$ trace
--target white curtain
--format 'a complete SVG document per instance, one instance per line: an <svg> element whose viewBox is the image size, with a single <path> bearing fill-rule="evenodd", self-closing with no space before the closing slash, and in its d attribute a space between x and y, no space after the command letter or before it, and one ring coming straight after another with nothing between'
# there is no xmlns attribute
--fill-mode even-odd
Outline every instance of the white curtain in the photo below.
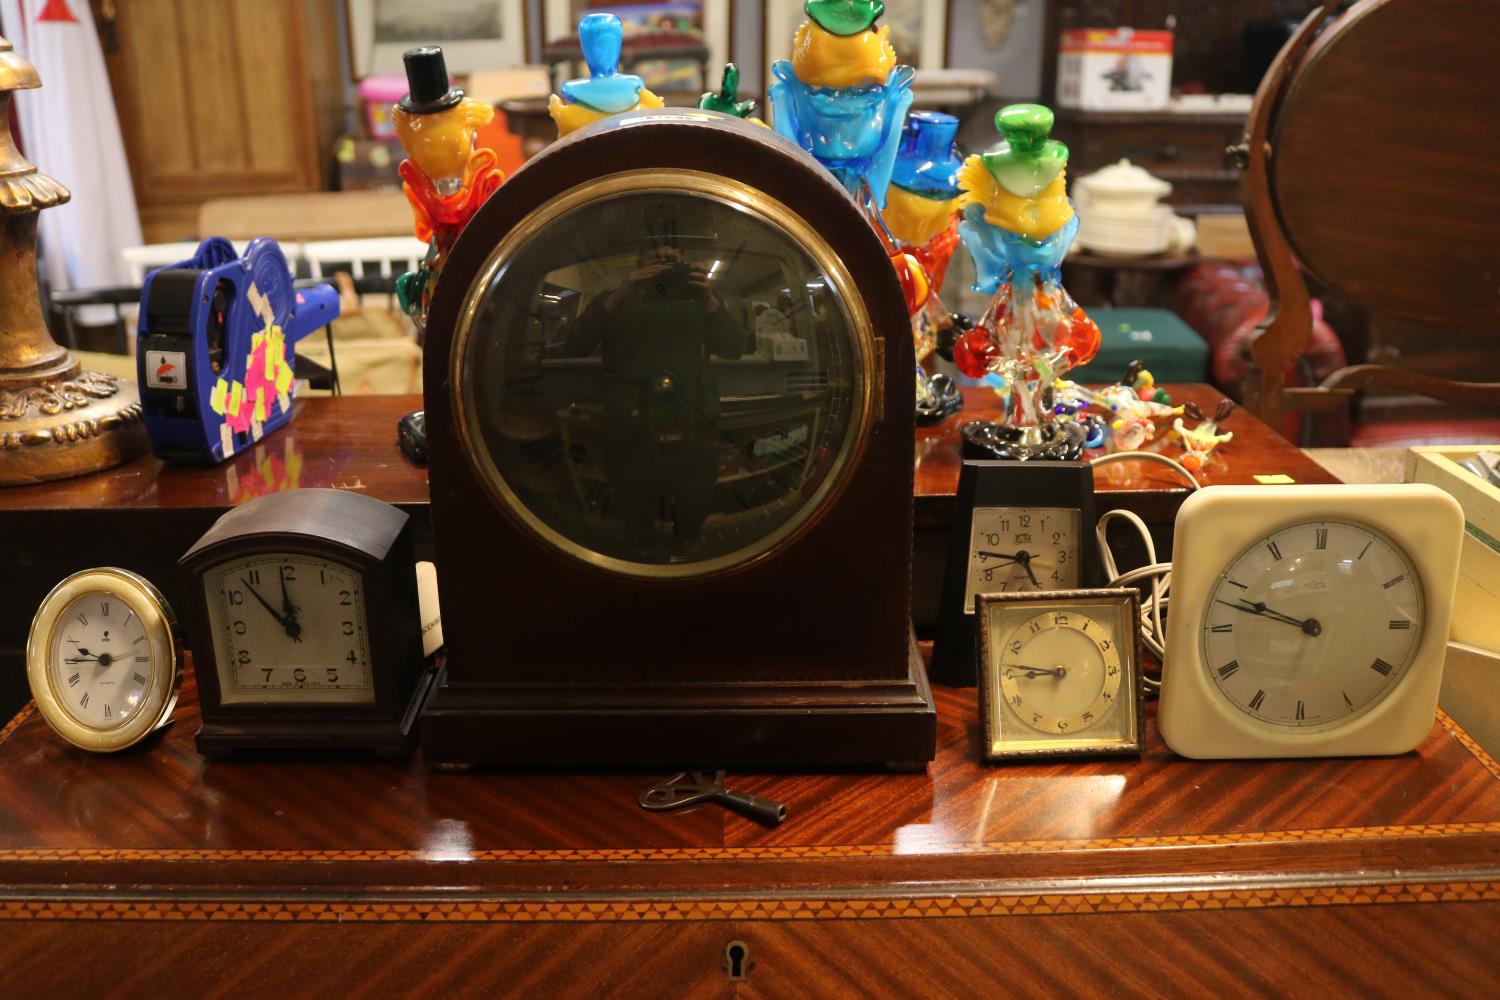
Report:
<svg viewBox="0 0 1500 1000"><path fill-rule="evenodd" d="M88 0L0 0L0 23L14 48L37 68L43 88L18 91L13 95L26 157L73 193L70 203L40 213L39 236L43 274L54 290L129 284L130 278L121 257L121 249L142 243L140 225L116 110Z"/></svg>

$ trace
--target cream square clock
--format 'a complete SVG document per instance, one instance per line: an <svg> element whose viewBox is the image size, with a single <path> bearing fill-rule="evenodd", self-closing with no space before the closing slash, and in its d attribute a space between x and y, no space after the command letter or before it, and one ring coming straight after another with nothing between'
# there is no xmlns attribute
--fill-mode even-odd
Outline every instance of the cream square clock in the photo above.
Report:
<svg viewBox="0 0 1500 1000"><path fill-rule="evenodd" d="M1173 751L1191 758L1293 757L1400 754L1418 746L1434 725L1464 525L1458 502L1436 487L1411 484L1204 488L1185 501L1176 518L1171 596L1158 719L1162 737Z"/></svg>

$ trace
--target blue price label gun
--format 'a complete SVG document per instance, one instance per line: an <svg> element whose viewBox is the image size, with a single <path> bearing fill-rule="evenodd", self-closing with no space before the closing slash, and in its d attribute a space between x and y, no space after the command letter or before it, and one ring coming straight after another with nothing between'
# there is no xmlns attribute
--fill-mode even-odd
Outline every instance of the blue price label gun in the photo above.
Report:
<svg viewBox="0 0 1500 1000"><path fill-rule="evenodd" d="M253 240L241 258L226 238L205 239L191 259L149 272L144 283L137 335L138 380L147 430L156 456L184 463L217 463L252 445L290 420L294 393L294 344L307 334L331 323L340 313L338 292L328 284L297 288L279 245L267 237Z"/></svg>

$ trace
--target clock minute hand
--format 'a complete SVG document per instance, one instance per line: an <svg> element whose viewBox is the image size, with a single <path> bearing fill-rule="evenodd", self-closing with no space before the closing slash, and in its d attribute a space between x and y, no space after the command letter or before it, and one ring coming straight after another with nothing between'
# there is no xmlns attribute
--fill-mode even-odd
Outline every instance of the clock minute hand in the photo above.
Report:
<svg viewBox="0 0 1500 1000"><path fill-rule="evenodd" d="M247 578L242 577L241 582L274 619L277 623L281 625L288 636L296 642L301 642L300 633L300 626L294 619L288 618L278 611L256 591Z"/></svg>
<svg viewBox="0 0 1500 1000"><path fill-rule="evenodd" d="M1314 619L1298 619L1269 608L1262 602L1231 603L1220 599L1214 599L1218 602L1236 610L1263 617L1268 619L1300 628L1304 633L1310 636L1315 636L1321 634L1321 624Z"/></svg>
<svg viewBox="0 0 1500 1000"><path fill-rule="evenodd" d="M986 550L979 550L975 553L982 558L992 557L1012 562L1018 561L1018 555L1002 553Z"/></svg>

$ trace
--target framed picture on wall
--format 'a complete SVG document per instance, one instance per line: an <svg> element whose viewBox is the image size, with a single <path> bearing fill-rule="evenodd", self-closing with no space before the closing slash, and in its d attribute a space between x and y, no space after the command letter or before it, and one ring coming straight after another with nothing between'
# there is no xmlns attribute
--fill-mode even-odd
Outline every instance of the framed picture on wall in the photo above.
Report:
<svg viewBox="0 0 1500 1000"><path fill-rule="evenodd" d="M732 29L735 0L542 0L542 46L576 37L577 24L584 14L599 12L615 13L622 19L627 45L632 37L659 38L664 41L689 38L707 47L707 89L717 89L721 67L732 59ZM659 93L703 88L696 59L658 59L638 63L631 71L643 78L647 87ZM570 72L580 74L586 71L579 65Z"/></svg>
<svg viewBox="0 0 1500 1000"><path fill-rule="evenodd" d="M352 68L357 79L376 74L403 74L402 55L407 49L428 43L443 46L448 70L454 75L512 68L526 64L525 3L514 0L345 0Z"/></svg>
<svg viewBox="0 0 1500 1000"><path fill-rule="evenodd" d="M951 0L885 0L884 14L877 25L889 26L891 43L896 50L898 63L929 70L946 69ZM805 19L803 0L764 0L763 66L769 80L769 67L775 61L790 58L795 30Z"/></svg>

